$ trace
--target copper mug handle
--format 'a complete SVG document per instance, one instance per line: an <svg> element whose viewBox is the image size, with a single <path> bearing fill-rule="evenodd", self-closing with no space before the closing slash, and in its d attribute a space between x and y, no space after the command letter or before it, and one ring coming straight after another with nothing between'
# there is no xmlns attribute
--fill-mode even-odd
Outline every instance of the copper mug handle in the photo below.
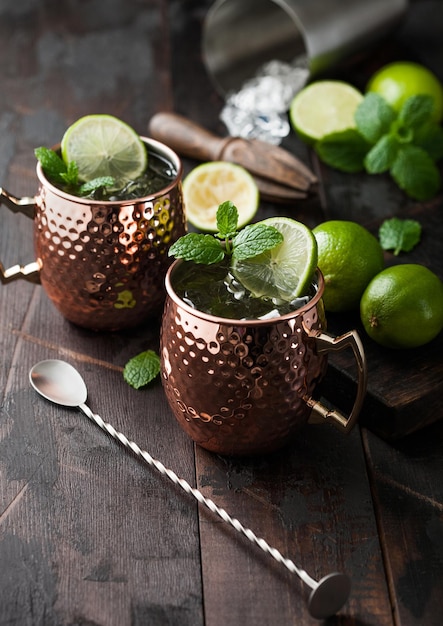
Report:
<svg viewBox="0 0 443 626"><path fill-rule="evenodd" d="M355 424L361 410L366 392L367 382L367 369L366 360L362 343L358 334L354 329L340 336L336 337L325 332L319 331L314 332L309 331L309 335L314 337L316 344L317 353L327 353L333 351L340 351L347 348L352 348L356 362L358 378L356 398L349 416L345 416L338 410L334 408L328 408L320 402L310 398L306 401L312 410L308 423L313 424L328 422L332 424L342 432L349 433Z"/></svg>
<svg viewBox="0 0 443 626"><path fill-rule="evenodd" d="M23 279L33 283L40 283L40 264L36 261L23 266L17 264L7 269L6 270L0 260L0 279L3 284L19 279ZM16 197L0 187L0 204L2 203L15 213L21 213L31 219L34 219L35 205L34 198L25 197L21 198Z"/></svg>

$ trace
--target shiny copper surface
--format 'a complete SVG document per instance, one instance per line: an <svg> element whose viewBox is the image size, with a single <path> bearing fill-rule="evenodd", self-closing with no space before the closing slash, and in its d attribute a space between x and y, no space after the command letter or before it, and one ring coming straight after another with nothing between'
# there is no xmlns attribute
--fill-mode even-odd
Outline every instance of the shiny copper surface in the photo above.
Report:
<svg viewBox="0 0 443 626"><path fill-rule="evenodd" d="M37 261L40 265L40 280L48 296L63 315L75 324L96 330L116 330L138 325L155 313L160 312L165 297L164 278L169 265L168 250L171 244L186 232L181 183L182 167L177 155L163 144L150 139L143 138L147 145L173 163L178 173L176 179L160 192L135 201L101 202L75 197L61 191L48 182L39 165L37 171L40 184L39 192L35 200L36 206L34 236Z"/></svg>
<svg viewBox="0 0 443 626"><path fill-rule="evenodd" d="M239 321L222 319L193 310L178 298L171 285L172 266L166 278L167 294L161 332L162 381L168 401L177 420L188 435L202 447L221 454L240 455L270 452L288 443L308 420L311 410L307 400L311 398L327 367L327 354L317 354L315 332L326 328L322 299L323 279L319 274L319 292L307 305L291 314L272 320Z"/></svg>

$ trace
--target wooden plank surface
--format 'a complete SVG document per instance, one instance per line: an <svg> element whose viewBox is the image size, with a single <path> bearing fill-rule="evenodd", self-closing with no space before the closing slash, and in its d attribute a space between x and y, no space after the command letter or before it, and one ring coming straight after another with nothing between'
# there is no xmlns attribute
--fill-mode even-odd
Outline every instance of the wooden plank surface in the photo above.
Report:
<svg viewBox="0 0 443 626"><path fill-rule="evenodd" d="M378 512L379 530L396 623L411 626L440 626L443 610L443 487L441 478L443 474L443 422L439 422L391 445L368 431L363 432L369 475L373 490L374 505Z"/></svg>
<svg viewBox="0 0 443 626"><path fill-rule="evenodd" d="M0 611L0 626L96 625L265 626L319 623L307 616L305 589L297 578L164 479L127 454L78 411L59 408L41 399L29 388L28 371L33 364L43 358L63 357L78 367L88 384L90 407L193 484L318 579L336 568L347 572L353 581L352 596L340 615L326 622L340 626L438 626L442 615L443 561L441 542L443 527L442 461L443 421L393 445L362 427L346 438L330 427L307 427L293 447L266 458L236 459L217 457L193 446L172 418L159 381L143 391L132 390L122 379L122 368L128 359L142 350L158 348L158 319L125 333L96 334L76 327L61 318L40 287L21 282L0 287ZM203 68L199 46L201 23L212 0L115 0L86 3L82 12L68 0L51 3L8 4L0 8L0 181L13 193L31 195L36 183L32 151L35 145L56 143L68 124L83 114L102 111L118 115L143 133L153 112L172 109L222 133L218 115L222 104ZM315 163L308 149L293 136L287 142L297 155L318 169L323 183L320 199L300 205L294 216L312 226L345 208L351 220L365 212L365 223L374 230L382 217L372 198L380 198L387 213L404 207L404 201L386 178L343 176ZM4 264L30 262L32 223L1 208L0 257ZM426 28L415 17L432 14L439 2L417 1L402 36L429 61L433 27ZM392 42L368 62L345 68L352 79L398 49ZM330 367L346 396L352 396L352 384L347 385L347 358ZM434 367L417 378L427 388L438 385ZM258 217L268 217L282 208L262 203ZM368 405L367 414L374 424L381 407ZM349 327L350 320L331 320L331 328ZM379 371L370 358L371 379ZM432 262L440 250L432 243ZM415 204L405 208L414 215Z"/></svg>

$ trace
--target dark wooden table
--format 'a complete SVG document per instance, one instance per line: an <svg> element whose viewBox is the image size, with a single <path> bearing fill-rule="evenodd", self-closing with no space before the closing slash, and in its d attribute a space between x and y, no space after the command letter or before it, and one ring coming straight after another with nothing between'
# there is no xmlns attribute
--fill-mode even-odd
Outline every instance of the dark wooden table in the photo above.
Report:
<svg viewBox="0 0 443 626"><path fill-rule="evenodd" d="M373 392L361 423L348 438L326 426L308 426L293 446L269 457L250 459L223 458L194 447L177 425L167 405L159 380L143 391L135 391L122 380L122 368L129 358L145 349L158 349L158 321L126 333L95 334L67 323L51 305L41 287L20 281L0 288L0 626L100 625L279 626L317 623L307 614L306 591L298 579L197 503L126 452L77 411L60 408L39 398L28 384L28 371L39 359L64 358L79 368L88 383L90 407L198 488L318 579L334 570L346 571L352 579L352 595L341 613L326 623L350 626L440 626L443 613L443 430L441 398L435 391L441 388L441 338L424 350L395 357L376 348L365 338L372 384L388 362L386 393L407 387L412 405L422 389L429 388L429 404L413 410L417 424L413 435L391 439L380 432L380 418L388 403ZM123 118L142 134L154 112L175 110L223 134L218 116L223 102L212 86L201 61L200 28L211 0L18 1L0 3L0 182L15 195L33 195L36 189L34 147L58 142L66 127L82 115L103 111ZM258 218L280 212L314 225L327 218L356 219L375 233L382 220L393 215L418 216L429 222L420 249L410 257L413 262L422 259L443 278L441 240L442 196L421 205L408 200L387 177L341 175L319 164L309 150L292 134L284 144L318 172L321 182L319 195L294 209L262 203ZM393 34L371 52L349 61L331 75L347 79L362 88L372 72L387 61L405 57L426 64L443 79L442 1L413 1L406 19ZM5 266L32 261L32 223L1 208L0 257ZM395 373L416 359L420 363L413 378ZM359 324L353 316L345 321L331 319L332 328ZM433 424L419 429L422 411ZM346 362L329 369L338 377ZM185 161L186 172L196 164Z"/></svg>

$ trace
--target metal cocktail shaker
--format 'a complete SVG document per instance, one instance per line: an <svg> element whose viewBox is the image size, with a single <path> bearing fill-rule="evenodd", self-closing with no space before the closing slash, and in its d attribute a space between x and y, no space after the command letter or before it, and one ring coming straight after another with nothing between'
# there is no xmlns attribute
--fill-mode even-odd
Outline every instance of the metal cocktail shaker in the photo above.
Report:
<svg viewBox="0 0 443 626"><path fill-rule="evenodd" d="M203 29L203 57L207 68L218 90L224 95L239 89L246 80L254 76L259 68L268 61L277 60L292 63L297 59L305 57L310 76L314 75L330 67L354 51L361 50L391 29L408 7L406 0L217 0L207 14Z"/></svg>

